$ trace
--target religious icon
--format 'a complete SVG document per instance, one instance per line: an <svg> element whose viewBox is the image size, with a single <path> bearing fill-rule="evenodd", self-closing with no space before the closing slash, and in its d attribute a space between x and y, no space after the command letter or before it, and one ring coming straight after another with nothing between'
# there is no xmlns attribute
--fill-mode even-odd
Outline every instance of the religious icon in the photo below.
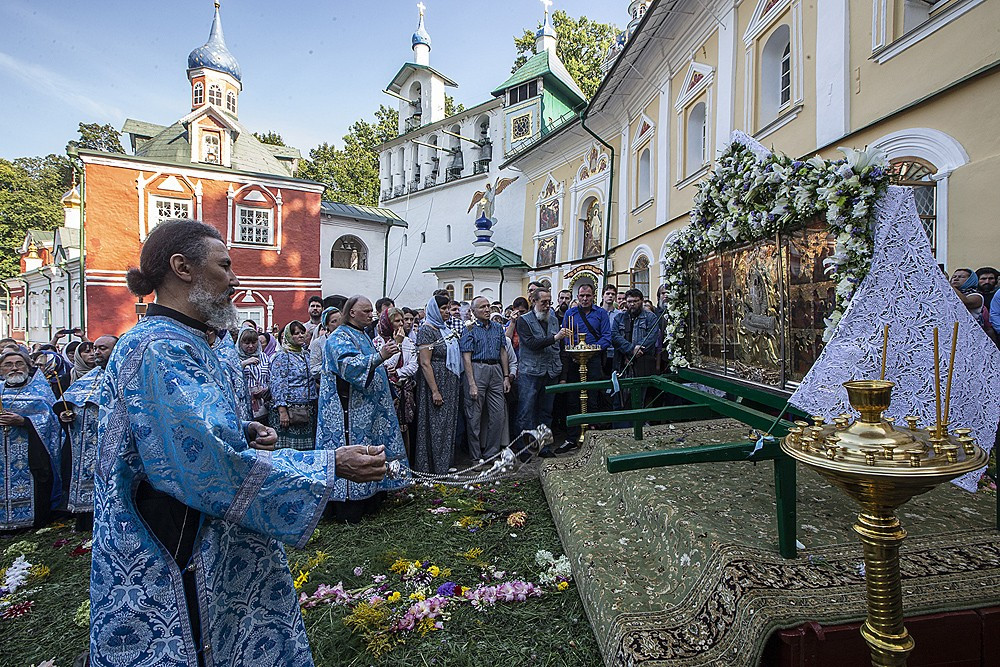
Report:
<svg viewBox="0 0 1000 667"><path fill-rule="evenodd" d="M556 238L552 236L539 241L536 259L536 266L546 266L556 263Z"/></svg>
<svg viewBox="0 0 1000 667"><path fill-rule="evenodd" d="M557 199L541 205L539 209L539 231L545 231L557 227L559 223L559 200Z"/></svg>
<svg viewBox="0 0 1000 667"><path fill-rule="evenodd" d="M602 250L601 234L602 230L601 211L600 205L595 198L589 206L582 225L583 229L582 257L593 257L601 254Z"/></svg>

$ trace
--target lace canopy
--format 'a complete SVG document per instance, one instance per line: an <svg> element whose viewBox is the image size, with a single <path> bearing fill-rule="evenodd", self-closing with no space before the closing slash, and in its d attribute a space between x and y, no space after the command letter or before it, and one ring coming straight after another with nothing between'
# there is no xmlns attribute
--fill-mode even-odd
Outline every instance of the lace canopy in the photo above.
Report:
<svg viewBox="0 0 1000 667"><path fill-rule="evenodd" d="M843 384L847 380L878 378L882 364L883 324L890 324L885 378L896 384L888 414L900 421L907 415L917 415L925 426L935 421L933 327L939 328L943 401L954 322L960 323L951 396L950 425L970 428L978 444L989 452L993 445L1000 416L1000 402L983 388L997 387L1000 380L1000 353L956 295L932 256L929 241L918 216L911 190L893 185L877 204L874 255L869 273L857 289L832 338L790 399L791 403L808 414L831 418L841 413L852 413ZM955 483L966 490L975 491L981 470L956 478Z"/></svg>

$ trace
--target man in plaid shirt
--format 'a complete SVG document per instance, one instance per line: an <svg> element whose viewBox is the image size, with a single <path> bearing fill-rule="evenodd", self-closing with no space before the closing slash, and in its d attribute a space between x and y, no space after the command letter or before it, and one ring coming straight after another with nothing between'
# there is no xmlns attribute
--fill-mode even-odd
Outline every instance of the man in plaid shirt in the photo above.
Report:
<svg viewBox="0 0 1000 667"><path fill-rule="evenodd" d="M444 322L457 336L461 337L464 331L464 323L461 318L460 314L461 308L461 304L457 301L452 300L449 305L450 317Z"/></svg>

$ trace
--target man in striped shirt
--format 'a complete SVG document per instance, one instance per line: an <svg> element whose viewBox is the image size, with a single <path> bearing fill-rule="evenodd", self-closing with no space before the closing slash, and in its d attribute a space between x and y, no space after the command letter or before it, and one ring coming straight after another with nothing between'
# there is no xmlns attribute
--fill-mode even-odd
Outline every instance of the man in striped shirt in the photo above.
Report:
<svg viewBox="0 0 1000 667"><path fill-rule="evenodd" d="M484 297L477 297L472 303L473 324L465 329L459 343L463 358L467 388L465 395L465 412L470 456L481 461L499 452L506 442L507 426L506 404L504 394L510 391L509 361L504 340L505 334L502 326L490 320L490 302Z"/></svg>

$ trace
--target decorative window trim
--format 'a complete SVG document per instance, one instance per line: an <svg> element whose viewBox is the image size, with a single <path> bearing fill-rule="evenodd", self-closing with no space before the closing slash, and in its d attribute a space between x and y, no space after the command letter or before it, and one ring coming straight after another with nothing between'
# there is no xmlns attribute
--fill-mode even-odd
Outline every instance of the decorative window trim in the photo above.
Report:
<svg viewBox="0 0 1000 667"><path fill-rule="evenodd" d="M652 203L655 196L655 192L653 150L653 143L647 139L639 148L634 157L635 163L635 185L633 193L633 213ZM646 178L648 191L646 197L642 197L641 187L642 187L641 171L642 167L642 158L648 151L648 171Z"/></svg>
<svg viewBox="0 0 1000 667"><path fill-rule="evenodd" d="M596 142L592 142L590 147L583 153L581 166L576 172L574 185L586 183L596 179L602 175L607 176L608 160L609 160L608 153L603 151ZM587 169L588 175L584 177L583 174L584 169Z"/></svg>
<svg viewBox="0 0 1000 667"><path fill-rule="evenodd" d="M204 89L204 85L201 81L194 83L192 95L192 106L199 106L203 104L205 99Z"/></svg>
<svg viewBox="0 0 1000 667"><path fill-rule="evenodd" d="M202 197L203 191L201 181L193 183L186 174L176 171L163 172L159 171L155 172L148 178L144 177L144 172L140 171L135 181L137 193L138 232L140 241L144 241L151 229L148 225L148 221L154 217L150 213L150 203L147 199L147 186L154 182L165 173L169 174L168 178L163 181L168 184L172 178L176 181L175 177L179 177L190 187L194 197L195 205L195 219L202 220ZM190 197L173 197L177 199L190 199ZM150 196L161 196L154 194ZM168 194L167 198L171 198Z"/></svg>
<svg viewBox="0 0 1000 667"><path fill-rule="evenodd" d="M969 162L969 156L960 142L944 132L931 128L909 128L891 133L877 139L869 145L869 151L880 149L885 152L889 160L905 157L915 157L935 165L937 171L933 177L937 184L937 221L935 246L939 259L948 258L948 184L950 176L953 171Z"/></svg>
<svg viewBox="0 0 1000 667"><path fill-rule="evenodd" d="M699 96L693 97L687 101L686 105L678 110L676 119L677 131L677 144L678 148L675 152L676 161L675 165L677 174L682 177L675 183L675 189L680 189L699 176L713 163L714 157L710 148L713 144L714 138L714 125L712 121L714 106L714 86L706 85L703 91L705 107L704 152L704 162L700 168L691 173L687 173L687 122L690 109L703 99Z"/></svg>
<svg viewBox="0 0 1000 667"><path fill-rule="evenodd" d="M986 0L954 0L944 2L940 8L934 8L928 20L893 41L888 29L888 0L873 0L872 23L872 57L879 65L886 62L984 2Z"/></svg>
<svg viewBox="0 0 1000 667"><path fill-rule="evenodd" d="M551 173L548 173L540 191L536 201L535 224L535 238L546 237L558 233L562 233L565 209L564 200L565 189L563 183L555 179ZM557 201L559 204L559 215L555 227L545 230L541 230L540 224L541 210L543 207ZM554 186L552 190L552 194L545 196L546 191L549 190L550 185Z"/></svg>
<svg viewBox="0 0 1000 667"><path fill-rule="evenodd" d="M656 124L643 113L638 116L636 128L631 142L633 155L638 153L642 145L650 141L655 134Z"/></svg>
<svg viewBox="0 0 1000 667"><path fill-rule="evenodd" d="M759 0L749 26L744 35L745 53L744 90L744 126L752 129L757 127L759 103L757 92L761 63L757 52L761 37L772 29L786 11L790 10L789 25L789 41L791 53L791 83L790 106L794 107L802 104L804 100L804 60L802 39L803 31L803 15L801 0Z"/></svg>
<svg viewBox="0 0 1000 667"><path fill-rule="evenodd" d="M675 102L674 107L675 112L680 113L700 96L702 92L708 89L714 81L714 68L706 64L691 61L681 85L680 92Z"/></svg>
<svg viewBox="0 0 1000 667"><path fill-rule="evenodd" d="M274 223L273 208L264 206L249 206L242 204L236 204L234 226L235 236L233 245L243 247L257 247L268 248L274 246L273 240L274 234ZM266 218L267 238L267 242L257 242L241 238L243 222L242 219L244 213L252 214L255 218L260 214ZM254 226L258 225L258 221L253 221Z"/></svg>
<svg viewBox="0 0 1000 667"><path fill-rule="evenodd" d="M674 184L675 189L679 190L697 181L711 170L711 162L706 162L699 170L679 181Z"/></svg>
<svg viewBox="0 0 1000 667"><path fill-rule="evenodd" d="M355 234L346 233L340 235L331 246L330 257L330 269L340 271L369 271L369 260L370 251L367 244L360 237ZM334 254L337 244L344 239L349 239L357 243L361 247L357 248L358 252L358 268L334 266Z"/></svg>
<svg viewBox="0 0 1000 667"><path fill-rule="evenodd" d="M273 192L262 184L255 182L247 183L235 190L231 183L227 191L227 247L236 247L260 250L272 250L280 254L282 248L283 202L280 187ZM242 242L238 240L239 208L245 208L259 210L263 209L271 211L271 245ZM254 189L264 193L269 202L273 202L270 207L244 206L236 201L240 194L249 189Z"/></svg>
<svg viewBox="0 0 1000 667"><path fill-rule="evenodd" d="M785 107L779 116L759 130L753 135L754 139L761 141L768 136L786 125L796 118L802 110L804 105L800 103L794 106Z"/></svg>
<svg viewBox="0 0 1000 667"><path fill-rule="evenodd" d="M226 95L226 110L233 113L237 113L237 97L234 91L228 91Z"/></svg>

